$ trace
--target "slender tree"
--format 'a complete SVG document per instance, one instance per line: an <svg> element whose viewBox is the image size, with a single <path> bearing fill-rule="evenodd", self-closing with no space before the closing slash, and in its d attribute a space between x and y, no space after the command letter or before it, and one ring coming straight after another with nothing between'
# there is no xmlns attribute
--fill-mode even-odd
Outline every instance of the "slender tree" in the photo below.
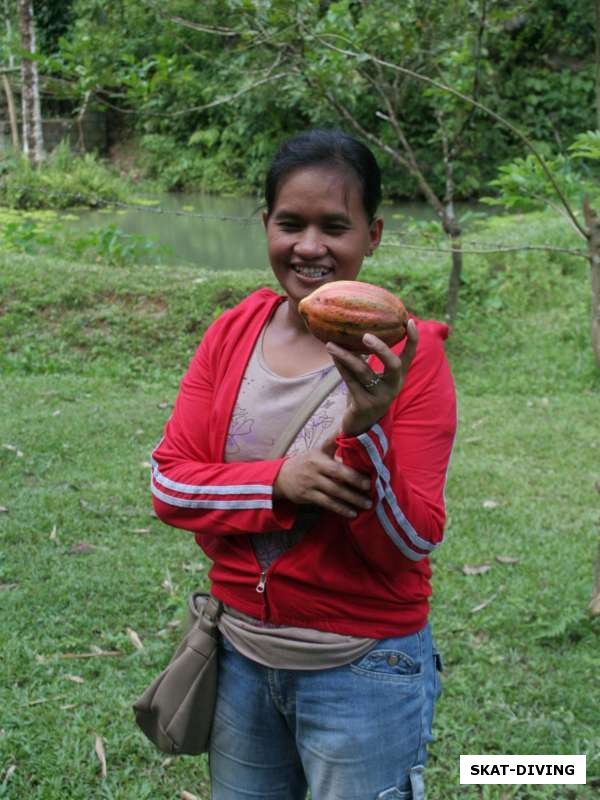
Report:
<svg viewBox="0 0 600 800"><path fill-rule="evenodd" d="M6 99L8 113L11 130L11 136L13 148L18 151L20 145L19 140L18 125L13 92L12 88L8 75L3 72L2 77L4 91ZM12 49L12 25L9 4L8 0L4 0L4 15L5 19L8 53L8 71L12 73L15 69L15 61Z"/></svg>
<svg viewBox="0 0 600 800"><path fill-rule="evenodd" d="M22 60L21 67L22 91L23 151L33 165L39 164L45 157L43 137L39 82L37 63L35 59L36 47L36 41L33 8L33 0L17 0L21 49L23 53Z"/></svg>

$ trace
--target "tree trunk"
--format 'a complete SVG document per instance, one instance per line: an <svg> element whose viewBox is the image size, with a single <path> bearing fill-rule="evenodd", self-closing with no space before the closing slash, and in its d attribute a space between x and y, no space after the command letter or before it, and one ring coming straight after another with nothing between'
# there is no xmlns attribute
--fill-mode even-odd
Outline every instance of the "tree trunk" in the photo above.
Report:
<svg viewBox="0 0 600 800"><path fill-rule="evenodd" d="M450 326L454 323L458 307L462 267L461 229L456 220L454 201L455 184L454 179L454 151L451 147L443 113L439 111L436 116L442 140L446 182L444 213L441 219L443 228L450 241L451 249L451 268L449 276L446 310L446 320Z"/></svg>
<svg viewBox="0 0 600 800"><path fill-rule="evenodd" d="M449 277L448 290L446 309L446 319L449 325L452 325L456 317L458 307L463 257L459 230L459 232L450 234L450 240L452 252L451 257L451 269Z"/></svg>
<svg viewBox="0 0 600 800"><path fill-rule="evenodd" d="M588 607L589 611L592 616L600 616L600 545L599 545L596 559L594 583L591 600Z"/></svg>
<svg viewBox="0 0 600 800"><path fill-rule="evenodd" d="M39 79L37 63L34 59L23 56L21 65L22 89L23 147L23 151L34 166L40 163L45 157L44 151L39 86ZM34 21L32 0L18 0L19 27L21 48L23 52L35 54L36 50Z"/></svg>
<svg viewBox="0 0 600 800"><path fill-rule="evenodd" d="M591 270L591 332L592 346L597 367L600 371L600 217L590 206L587 196L584 201L584 215L588 230L588 245Z"/></svg>
<svg viewBox="0 0 600 800"><path fill-rule="evenodd" d="M600 130L600 0L595 0L595 50L596 72L596 107L597 129Z"/></svg>
<svg viewBox="0 0 600 800"><path fill-rule="evenodd" d="M584 215L588 230L588 242L591 270L592 320L591 325L592 345L598 370L600 368L600 218L590 206L587 196L584 200ZM599 545L596 559L595 576L591 600L589 606L590 613L595 616L600 615L600 547ZM600 493L600 481L595 486Z"/></svg>
<svg viewBox="0 0 600 800"><path fill-rule="evenodd" d="M7 105L11 131L11 135L13 148L17 151L19 150L19 141L18 126L13 94L11 86L7 76L3 73L3 84Z"/></svg>

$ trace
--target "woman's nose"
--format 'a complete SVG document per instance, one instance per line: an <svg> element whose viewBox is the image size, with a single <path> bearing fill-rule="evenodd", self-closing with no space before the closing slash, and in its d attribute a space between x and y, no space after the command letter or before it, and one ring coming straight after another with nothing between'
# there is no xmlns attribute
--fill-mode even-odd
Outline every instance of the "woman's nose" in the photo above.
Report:
<svg viewBox="0 0 600 800"><path fill-rule="evenodd" d="M326 253L326 248L322 241L318 231L310 228L305 228L300 234L294 246L294 250L296 254L304 258L318 258Z"/></svg>

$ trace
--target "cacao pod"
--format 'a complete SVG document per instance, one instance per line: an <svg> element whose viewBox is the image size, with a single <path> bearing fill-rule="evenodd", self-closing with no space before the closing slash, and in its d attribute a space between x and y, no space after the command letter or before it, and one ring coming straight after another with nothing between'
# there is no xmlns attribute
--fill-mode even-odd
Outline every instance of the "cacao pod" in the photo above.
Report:
<svg viewBox="0 0 600 800"><path fill-rule="evenodd" d="M401 300L389 291L370 283L355 281L333 281L324 284L300 301L298 310L312 334L324 342L331 341L349 350L357 352L369 352L361 340L365 333L372 333L390 346L405 338L408 314Z"/></svg>

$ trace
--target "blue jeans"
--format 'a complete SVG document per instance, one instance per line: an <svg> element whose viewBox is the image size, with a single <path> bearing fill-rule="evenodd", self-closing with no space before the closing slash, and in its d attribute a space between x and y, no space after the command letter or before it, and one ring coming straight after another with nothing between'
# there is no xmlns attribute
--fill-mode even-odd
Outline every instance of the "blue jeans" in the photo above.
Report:
<svg viewBox="0 0 600 800"><path fill-rule="evenodd" d="M428 625L416 634L379 641L368 653L348 665L316 671L269 669L240 655L226 639L221 644L218 696L209 751L212 800L304 800L309 787L313 800L425 800L423 775L427 745L430 740L434 706L441 689L438 671L441 667Z"/></svg>

